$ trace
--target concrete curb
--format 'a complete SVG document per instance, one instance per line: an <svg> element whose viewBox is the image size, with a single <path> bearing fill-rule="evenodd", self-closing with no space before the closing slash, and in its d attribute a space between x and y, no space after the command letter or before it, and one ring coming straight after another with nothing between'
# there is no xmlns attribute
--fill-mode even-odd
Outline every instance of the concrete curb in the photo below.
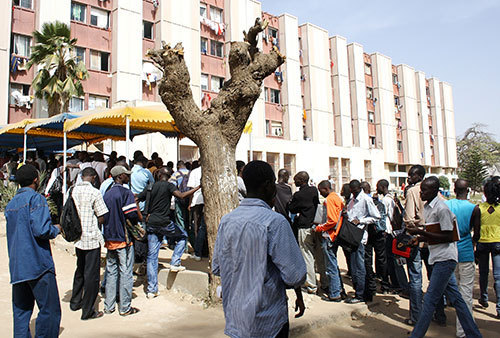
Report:
<svg viewBox="0 0 500 338"><path fill-rule="evenodd" d="M209 275L206 273L198 271L187 270L179 272L170 272L170 269L161 269L158 274L158 282L169 290L173 290L189 294L200 299L208 299Z"/></svg>

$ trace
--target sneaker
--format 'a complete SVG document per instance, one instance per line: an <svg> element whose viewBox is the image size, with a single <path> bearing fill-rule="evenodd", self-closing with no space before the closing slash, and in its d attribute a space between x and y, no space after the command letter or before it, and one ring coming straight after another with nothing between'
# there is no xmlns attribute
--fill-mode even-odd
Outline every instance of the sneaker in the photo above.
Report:
<svg viewBox="0 0 500 338"><path fill-rule="evenodd" d="M316 294L317 292L317 288L307 287L302 287L302 291L307 293L308 294Z"/></svg>
<svg viewBox="0 0 500 338"><path fill-rule="evenodd" d="M178 272L186 270L186 268L184 266L180 265L173 265L175 266L171 266L170 271L173 272Z"/></svg>
<svg viewBox="0 0 500 338"><path fill-rule="evenodd" d="M201 261L201 257L198 256L194 254L190 255L190 258L196 261Z"/></svg>
<svg viewBox="0 0 500 338"><path fill-rule="evenodd" d="M350 298L345 301L345 303L350 304L357 304L363 302L363 299L358 298L354 297L352 298Z"/></svg>
<svg viewBox="0 0 500 338"><path fill-rule="evenodd" d="M146 299L151 299L155 298L159 296L159 292L154 292L156 293L147 293L146 297L148 298Z"/></svg>

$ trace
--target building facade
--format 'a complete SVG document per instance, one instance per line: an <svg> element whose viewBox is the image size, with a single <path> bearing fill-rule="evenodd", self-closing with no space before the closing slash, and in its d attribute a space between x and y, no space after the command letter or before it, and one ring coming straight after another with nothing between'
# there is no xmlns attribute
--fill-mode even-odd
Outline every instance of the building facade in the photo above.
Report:
<svg viewBox="0 0 500 338"><path fill-rule="evenodd" d="M0 88L0 124L15 122L24 118L48 116L45 105L32 99L31 83L35 70L26 71L24 66L33 44L32 31L41 29L43 23L57 20L70 24L72 36L78 39L75 53L86 65L91 77L84 82L85 96L72 98L70 111L77 111L112 106L122 101L160 101L157 83L163 75L145 57L148 49L161 47L161 40L174 45L181 41L185 49L185 59L190 72L193 95L201 108L208 108L230 74L227 59L231 41L242 40L242 32L250 27L258 16L269 21L269 26L260 38L259 47L267 53L275 46L287 57L286 63L264 81L262 95L256 103L250 119L253 126L251 135L243 134L237 149L237 158L246 161L252 158L267 161L274 169L287 168L293 173L307 169L315 183L330 176L338 190L341 184L355 178L373 183L384 177L397 187L404 183L409 165L423 164L430 173L453 176L457 165L452 86L404 64L394 65L390 57L377 53L367 53L361 45L340 36L331 36L328 31L311 23L299 24L297 17L287 14L276 16L262 11L260 2L251 0L7 0L0 3L2 31L0 41ZM196 145L188 140L182 140L179 145L156 134L136 137L132 145L148 154L158 151L165 160L192 160L198 157ZM105 147L124 151L124 144L107 142Z"/></svg>

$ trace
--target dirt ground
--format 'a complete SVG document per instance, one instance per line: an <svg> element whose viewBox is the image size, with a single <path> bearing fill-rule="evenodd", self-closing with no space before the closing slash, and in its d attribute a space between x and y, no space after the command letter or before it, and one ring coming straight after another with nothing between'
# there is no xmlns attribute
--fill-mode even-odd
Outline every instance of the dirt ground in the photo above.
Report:
<svg viewBox="0 0 500 338"><path fill-rule="evenodd" d="M62 310L61 337L158 337L224 337L224 316L221 306L206 308L202 300L196 299L189 295L161 289L161 295L157 298L149 300L145 297L143 286L139 280L135 285L132 305L142 310L138 314L130 317L120 317L116 312L96 320L80 321L80 311L74 312L68 309L76 258L63 247L56 244L52 246L55 263ZM320 300L319 296L305 295L307 309L305 315L298 319L293 318L293 310L290 305L291 337L401 337L406 336L412 328L402 323L408 315L408 300L395 295L377 295L368 306L364 304L350 305L343 303L328 303ZM11 287L9 282L8 259L4 217L0 215L0 295L0 307L4 309L0 314L0 322L3 332L0 336L7 337L12 336L12 320ZM495 319L494 303L490 302L490 306L486 309L479 308L475 299L474 316L484 337L500 337L500 320ZM448 326L443 328L431 323L427 337L455 337L455 316L453 308L447 308ZM206 259L200 263L190 261L185 254L182 263L197 270L204 270L207 266ZM31 324L33 334L37 310L35 308ZM343 276L347 291L352 292L347 277ZM161 250L164 261L170 254L168 250ZM340 267L345 268L342 254L340 254ZM99 299L99 309L103 310L103 300ZM290 304L296 299L291 292ZM492 289L490 291L491 299L495 299ZM476 285L475 295L477 299L478 286Z"/></svg>

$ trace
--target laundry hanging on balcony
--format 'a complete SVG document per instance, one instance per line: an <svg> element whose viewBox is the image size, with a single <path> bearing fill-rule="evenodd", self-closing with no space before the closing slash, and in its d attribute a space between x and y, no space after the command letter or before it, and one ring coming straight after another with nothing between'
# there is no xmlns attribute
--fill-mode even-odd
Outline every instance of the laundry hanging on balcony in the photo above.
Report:
<svg viewBox="0 0 500 338"><path fill-rule="evenodd" d="M11 96L13 97L15 105L19 107L26 107L27 109L31 109L31 106L33 102L33 97L29 95L23 95L20 91L16 90L11 91Z"/></svg>
<svg viewBox="0 0 500 338"><path fill-rule="evenodd" d="M143 62L142 76L142 80L143 82L144 80L151 91L152 83L156 83L163 75L163 73L151 62Z"/></svg>
<svg viewBox="0 0 500 338"><path fill-rule="evenodd" d="M219 23L202 16L200 16L200 22L205 25L209 27L216 35L224 35L224 34L226 27L224 23Z"/></svg>

